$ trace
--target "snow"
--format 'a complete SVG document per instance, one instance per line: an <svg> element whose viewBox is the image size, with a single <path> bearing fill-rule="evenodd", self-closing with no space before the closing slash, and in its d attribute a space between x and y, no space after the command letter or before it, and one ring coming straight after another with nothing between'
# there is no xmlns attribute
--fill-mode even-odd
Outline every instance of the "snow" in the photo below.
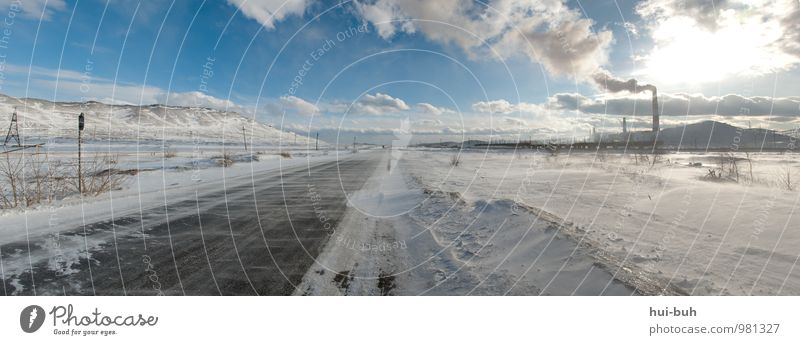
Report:
<svg viewBox="0 0 800 345"><path fill-rule="evenodd" d="M555 156L530 151L432 150L361 151L382 160L362 189L347 196L349 209L296 292L300 294L411 295L539 295L627 295L636 293L719 295L792 295L800 293L800 274L796 267L800 257L800 216L796 215L800 194L781 187L778 175L786 168L800 174L800 156L793 154L752 154L753 183L714 182L702 179L719 161L718 154L679 153L663 155L657 164L636 163L634 155L578 153ZM122 188L94 197L73 197L28 209L0 210L0 243L22 242L34 236L56 236L58 257L42 258L55 271L68 274L73 262L112 238L75 236L60 234L87 224L138 215L143 209L163 207L168 194L171 203L252 181L255 174L341 159L350 152L307 151L299 147L256 145L251 152L214 142L89 141L83 146L87 155L111 153L118 159L118 169L138 169L138 174L128 177ZM46 146L50 160L74 160L74 140L57 139ZM30 268L29 257L4 252L3 271L8 277ZM238 162L223 169L217 162L224 149ZM739 160L740 174L749 176L749 163ZM450 166L451 157L460 154L460 165ZM291 153L291 158L280 157L281 152Z"/></svg>
<svg viewBox="0 0 800 345"><path fill-rule="evenodd" d="M613 280L610 274L595 267L592 259L572 241L556 231L557 225L540 219L535 213L517 209L509 201L489 201L467 202L456 193L449 194L426 189L415 183L405 171L406 157L389 165L390 155L385 155L382 162L364 187L350 198L350 208L323 251L296 290L297 294L326 295L379 295L383 294L406 295L500 295L504 294L525 295L551 294L556 295L584 295L601 294L628 295L634 292L619 282Z"/></svg>
<svg viewBox="0 0 800 345"><path fill-rule="evenodd" d="M5 114L0 118L10 119L12 112L17 110L20 132L26 144L54 141L60 138L75 138L77 134L77 117L79 113L85 113L85 129L82 135L88 140L115 140L149 141L153 144L158 144L158 140L171 141L182 141L186 143L226 142L242 143L245 134L248 142L287 146L306 146L314 144L311 138L284 131L236 112L196 107L182 107L159 105L110 105L97 102L76 103L62 102L53 102L37 99L18 99L13 97L0 95L5 100L0 106L0 114Z"/></svg>
<svg viewBox="0 0 800 345"><path fill-rule="evenodd" d="M450 159L457 151L406 151L409 173L424 186L448 193L457 193L474 202L492 202L506 199L535 211L544 211L567 224L562 230L566 235L595 250L594 256L611 268L612 273L624 275L632 271L631 282L653 293L718 295L777 294L797 294L800 290L800 273L796 268L800 252L800 215L796 214L800 193L781 189L776 181L776 175L787 166L800 173L800 157L792 154L757 154L753 156L753 171L756 183L746 184L711 182L700 179L718 159L714 154L673 154L664 156L661 163L635 165L634 157L608 154L598 157L591 153L555 156L530 152L476 151L461 151L461 165L450 167ZM701 162L705 167L689 167L689 162Z"/></svg>

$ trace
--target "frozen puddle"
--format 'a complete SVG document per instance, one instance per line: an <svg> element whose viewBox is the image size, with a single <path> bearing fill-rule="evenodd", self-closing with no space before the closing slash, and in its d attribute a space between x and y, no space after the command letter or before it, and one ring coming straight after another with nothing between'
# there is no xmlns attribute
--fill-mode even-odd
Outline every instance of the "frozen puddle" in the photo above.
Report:
<svg viewBox="0 0 800 345"><path fill-rule="evenodd" d="M455 194L408 187L412 183L402 171L402 165L388 169L388 155L361 191L350 196L348 212L324 250L296 290L297 294L328 295L468 295L631 295L637 292L616 279L596 262L587 249L579 246L577 242L559 232L559 224L552 219L546 220L508 200L468 201Z"/></svg>

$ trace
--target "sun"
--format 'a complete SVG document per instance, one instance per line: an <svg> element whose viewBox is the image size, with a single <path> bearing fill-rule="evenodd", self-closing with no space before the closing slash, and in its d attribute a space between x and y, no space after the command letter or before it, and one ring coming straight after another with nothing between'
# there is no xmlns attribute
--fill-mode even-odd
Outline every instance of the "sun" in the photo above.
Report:
<svg viewBox="0 0 800 345"><path fill-rule="evenodd" d="M782 29L778 23L762 21L745 17L741 18L732 12L722 15L719 26L713 30L699 25L694 21L684 17L677 17L663 22L653 32L654 47L645 59L645 75L658 82L673 84L692 84L718 82L733 77L760 75L782 69L793 63L793 58L776 47L774 43L781 38Z"/></svg>

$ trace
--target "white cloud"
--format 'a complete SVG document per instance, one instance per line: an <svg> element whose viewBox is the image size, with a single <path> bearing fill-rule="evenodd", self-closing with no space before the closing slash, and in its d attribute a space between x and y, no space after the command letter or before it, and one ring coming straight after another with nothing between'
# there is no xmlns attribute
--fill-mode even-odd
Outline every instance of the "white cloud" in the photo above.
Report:
<svg viewBox="0 0 800 345"><path fill-rule="evenodd" d="M239 111L243 110L232 101L224 99L220 99L198 91L194 91L190 92L170 92L172 93L161 92L155 96L157 103L173 106L192 107L205 107L220 110Z"/></svg>
<svg viewBox="0 0 800 345"><path fill-rule="evenodd" d="M393 97L389 95L380 93L376 93L375 95L366 94L353 105L351 112L358 114L377 115L381 115L409 110L411 108L402 99Z"/></svg>
<svg viewBox="0 0 800 345"><path fill-rule="evenodd" d="M667 116L707 115L736 116L793 116L800 117L800 97L775 98L767 97L747 97L734 94L730 94L719 97L709 97L699 94L659 94L660 115ZM568 93L561 93L550 97L548 106L554 109L573 110L579 110L584 113L618 115L651 115L651 97L646 94L619 96L604 98L589 98L583 95Z"/></svg>
<svg viewBox="0 0 800 345"><path fill-rule="evenodd" d="M56 100L71 99L83 101L97 101L109 104L142 105L157 104L186 107L203 107L245 113L246 109L229 100L220 99L197 91L187 92L168 92L158 87L126 84L116 84L105 82L87 84L80 81L64 80L59 81L42 79L33 79L32 83L40 94L54 94Z"/></svg>
<svg viewBox="0 0 800 345"><path fill-rule="evenodd" d="M509 102L503 99L499 100L489 101L483 101L472 104L472 110L480 113L503 114L508 114L515 111L513 105Z"/></svg>
<svg viewBox="0 0 800 345"><path fill-rule="evenodd" d="M301 115L310 116L319 113L320 109L315 105L295 96L283 96L280 98L280 102L283 107L292 110L297 113Z"/></svg>
<svg viewBox="0 0 800 345"><path fill-rule="evenodd" d="M163 94L164 90L156 87L136 85L131 85L107 83L95 83L87 84L79 81L65 80L60 81L41 79L33 79L32 83L39 94L46 94L55 95L56 100L69 99L74 99L103 101L104 103L125 104L152 104L159 103L159 96Z"/></svg>
<svg viewBox="0 0 800 345"><path fill-rule="evenodd" d="M472 110L480 114L498 115L496 114L506 115L513 114L516 116L503 116L495 119L494 116L484 117L484 121L489 121L495 127L507 130L524 128L529 129L534 128L551 130L557 132L566 132L586 130L587 126L583 120L574 118L574 114L565 113L562 108L554 108L549 104L538 104L522 102L518 103L512 103L504 99L497 100L477 102L472 105Z"/></svg>
<svg viewBox="0 0 800 345"><path fill-rule="evenodd" d="M25 17L37 19L42 18L45 20L49 20L52 16L54 12L66 9L66 4L65 0L0 0L0 9L2 9L3 13L14 13L21 12Z"/></svg>
<svg viewBox="0 0 800 345"><path fill-rule="evenodd" d="M518 118L508 117L504 117L503 120L506 125L508 125L516 127L525 127L528 125L526 121Z"/></svg>
<svg viewBox="0 0 800 345"><path fill-rule="evenodd" d="M429 114L435 115L439 115L447 113L454 113L454 111L450 109L443 107L437 107L429 103L419 103L415 106L419 112Z"/></svg>
<svg viewBox="0 0 800 345"><path fill-rule="evenodd" d="M389 39L399 31L410 33L419 32L432 41L444 44L454 44L472 56L503 58L521 54L543 65L551 74L582 79L607 61L608 49L613 37L611 32L605 29L598 32L592 32L593 21L584 17L577 11L568 7L563 0L532 1L522 0L499 0L489 1L487 6L473 0L447 0L435 1L413 0L377 0L373 1L356 1L356 9L363 20L373 24L382 38ZM488 48L494 48L499 56L494 55Z"/></svg>
<svg viewBox="0 0 800 345"><path fill-rule="evenodd" d="M36 66L26 66L10 64L6 64L4 71L7 73L35 77L41 77L49 79L56 79L64 81L109 81L109 79L97 77L90 73L84 73L73 70L63 69L52 69Z"/></svg>
<svg viewBox="0 0 800 345"><path fill-rule="evenodd" d="M34 87L32 91L38 94L54 95L56 100L71 99L83 101L97 101L109 104L139 105L162 104L173 106L192 107L202 107L241 112L246 112L246 109L229 100L218 98L198 91L182 92L168 92L158 87L118 82L105 78L100 78L90 74L86 74L73 70L64 69L58 70L35 66L30 67L8 64L4 71L10 74L29 76Z"/></svg>
<svg viewBox="0 0 800 345"><path fill-rule="evenodd" d="M650 33L655 46L644 58L646 65L645 75L653 79L677 84L688 83L716 82L730 77L757 76L790 69L800 63L800 3L796 0L732 0L718 1L696 0L649 0L639 4L636 9L645 22L644 26Z"/></svg>
<svg viewBox="0 0 800 345"><path fill-rule="evenodd" d="M275 26L275 23L282 20L291 15L302 15L311 1L305 0L227 0L229 4L238 7L244 15L257 21L265 27L272 30Z"/></svg>
<svg viewBox="0 0 800 345"><path fill-rule="evenodd" d="M421 119L423 120L418 120L413 123L415 125L422 127L440 126L444 123L440 120L436 119Z"/></svg>

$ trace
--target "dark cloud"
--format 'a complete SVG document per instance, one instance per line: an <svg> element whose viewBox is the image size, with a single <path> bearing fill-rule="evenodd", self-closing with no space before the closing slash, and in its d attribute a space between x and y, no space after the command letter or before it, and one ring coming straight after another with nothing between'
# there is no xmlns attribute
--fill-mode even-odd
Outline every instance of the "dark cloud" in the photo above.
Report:
<svg viewBox="0 0 800 345"><path fill-rule="evenodd" d="M655 86L647 84L648 85L641 85L634 79L630 79L626 81L616 78L605 72L599 72L592 75L593 81L599 86L604 89L614 93L626 91L632 93L636 93L644 91L655 91Z"/></svg>

